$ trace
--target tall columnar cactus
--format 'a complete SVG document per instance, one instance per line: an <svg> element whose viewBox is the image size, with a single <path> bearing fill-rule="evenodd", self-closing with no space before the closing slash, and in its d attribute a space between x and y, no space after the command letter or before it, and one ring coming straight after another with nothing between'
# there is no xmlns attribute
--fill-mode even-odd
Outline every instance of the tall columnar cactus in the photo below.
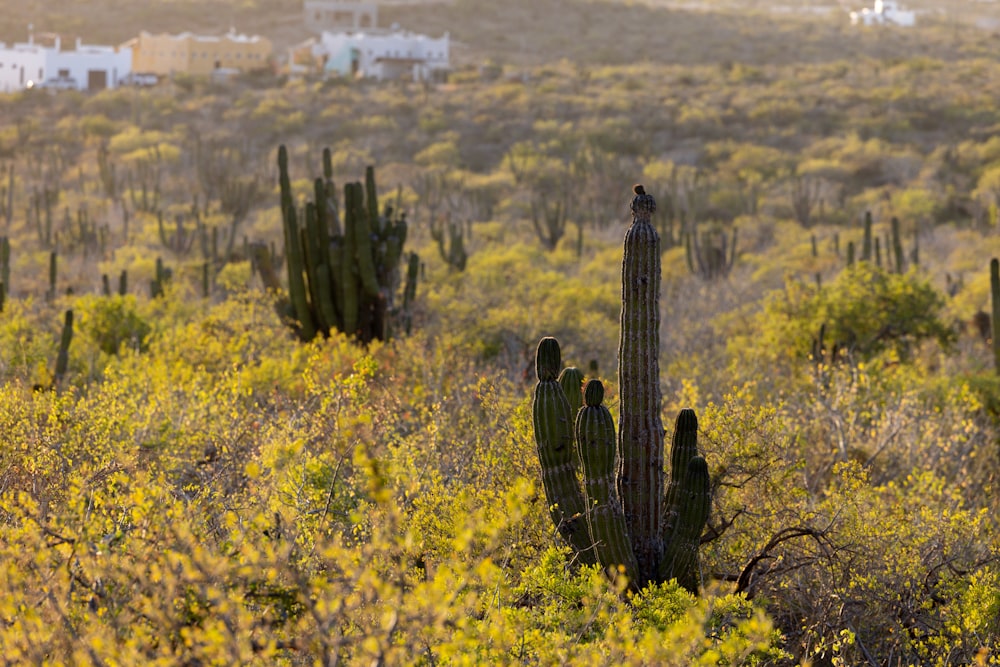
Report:
<svg viewBox="0 0 1000 667"><path fill-rule="evenodd" d="M10 243L7 235L0 238L0 283L2 283L8 292L10 289Z"/></svg>
<svg viewBox="0 0 1000 667"><path fill-rule="evenodd" d="M55 300L57 293L57 270L58 256L56 252L52 250L49 257L49 288L46 294L46 299L50 302Z"/></svg>
<svg viewBox="0 0 1000 667"><path fill-rule="evenodd" d="M1000 375L1000 261L996 258L992 258L990 264L991 308L991 336L994 359L995 372Z"/></svg>
<svg viewBox="0 0 1000 667"><path fill-rule="evenodd" d="M659 342L660 243L658 234L651 221L656 201L637 186L631 205L633 221L625 235L622 271L622 300L619 365L620 420L618 441L619 465L618 485L628 528L639 566L640 577L643 582L653 579L661 549L663 465L663 428L660 415Z"/></svg>
<svg viewBox="0 0 1000 667"><path fill-rule="evenodd" d="M393 220L391 208L380 216L373 168L366 169L365 183L345 183L343 207L337 206L329 151L324 151L323 178L314 179L313 200L300 209L293 200L289 175L287 150L281 145L278 155L279 176L291 315L301 339L310 340L319 333L327 335L334 329L353 335L363 342L388 338L393 320L400 319L405 326L408 317L393 304L402 273L401 262L407 231L405 216ZM416 271L409 271L406 279L415 283L403 294L412 297L415 292Z"/></svg>
<svg viewBox="0 0 1000 667"><path fill-rule="evenodd" d="M575 441L582 467L588 535L584 545L577 531L566 538L581 555L593 550L605 570L614 575L625 573L634 591L648 584L676 578L681 585L696 593L699 581L698 545L710 510L710 485L707 464L697 451L697 420L692 410L683 410L678 417L671 452L671 477L664 493L664 459L658 364L659 332L660 242L650 219L657 205L641 186L636 186L632 204L633 222L626 234L622 273L622 304L619 366L620 428L616 442L611 415L602 404L604 391L600 382L587 382L583 406L575 416ZM541 340L535 359L538 377L533 404L536 423L535 431L547 497L557 524L562 530L579 503L573 459L564 444L568 436L561 426L569 408L566 392L556 381L560 360L559 344L552 337ZM539 413L548 415L547 430L539 429Z"/></svg>
<svg viewBox="0 0 1000 667"><path fill-rule="evenodd" d="M864 219L864 229L861 261L873 261L872 215L870 211L866 211Z"/></svg>
<svg viewBox="0 0 1000 667"><path fill-rule="evenodd" d="M891 220L891 239L895 272L901 274L905 272L905 262L902 241L902 237L900 231L900 222L898 218L894 216Z"/></svg>
<svg viewBox="0 0 1000 667"><path fill-rule="evenodd" d="M68 371L69 361L69 349L73 335L73 313L72 309L67 309L64 315L64 322L60 337L60 341L57 356L54 373L54 379L57 384L62 381Z"/></svg>

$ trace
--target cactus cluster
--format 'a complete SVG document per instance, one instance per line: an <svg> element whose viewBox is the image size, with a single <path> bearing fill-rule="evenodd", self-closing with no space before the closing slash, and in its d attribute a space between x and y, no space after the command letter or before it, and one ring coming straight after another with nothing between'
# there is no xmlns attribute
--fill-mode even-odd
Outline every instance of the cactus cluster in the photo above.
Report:
<svg viewBox="0 0 1000 667"><path fill-rule="evenodd" d="M919 241L918 230L914 228L913 239L913 246L908 258L904 251L899 218L891 217L889 234L882 239L873 233L873 225L871 211L866 211L863 223L863 237L860 261L872 262L879 268L886 268L895 273L902 274L906 272L908 261L911 266L919 266ZM847 266L852 266L856 259L856 250L853 242L849 242L847 249ZM883 264L883 253L885 257Z"/></svg>
<svg viewBox="0 0 1000 667"><path fill-rule="evenodd" d="M619 356L620 425L617 439L611 414L603 404L604 388L599 380L590 380L581 394L579 370L566 368L559 377L561 359L558 341L548 336L540 341L536 354L537 381L532 402L534 430L547 502L557 530L585 563L597 561L611 577L625 576L632 591L651 583L675 579L690 591L697 592L700 579L698 545L709 514L711 495L707 464L697 450L697 417L692 410L683 410L678 416L670 454L671 472L666 491L658 363L659 335L660 240L651 220L656 201L637 185L632 203L633 221L626 235L622 272L622 305ZM582 471L582 489L577 479Z"/></svg>
<svg viewBox="0 0 1000 667"><path fill-rule="evenodd" d="M399 286L407 224L404 214L394 219L391 206L380 216L373 167L367 167L365 182L346 183L342 207L336 200L329 150L324 151L323 165L324 177L314 180L315 199L300 209L293 200L289 175L287 149L280 146L278 160L289 298L296 330L302 339L310 340L320 333L327 335L335 329L357 337L361 342L389 339L394 319L402 320L404 328L409 326L409 312L400 312L394 305L394 296ZM412 267L417 260L410 256L403 304L408 308L415 293L416 272Z"/></svg>
<svg viewBox="0 0 1000 667"><path fill-rule="evenodd" d="M732 227L731 238L727 237L725 231L720 228L713 228L700 234L696 229L684 234L684 239L687 263L691 273L707 280L727 277L735 262L737 243L737 227Z"/></svg>

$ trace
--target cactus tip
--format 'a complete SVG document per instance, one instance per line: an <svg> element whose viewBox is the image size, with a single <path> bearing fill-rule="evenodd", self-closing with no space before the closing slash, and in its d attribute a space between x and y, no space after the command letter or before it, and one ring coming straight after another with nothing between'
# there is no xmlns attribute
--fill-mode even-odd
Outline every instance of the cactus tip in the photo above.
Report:
<svg viewBox="0 0 1000 667"><path fill-rule="evenodd" d="M561 351L558 341L553 337L544 337L539 342L536 352L536 373L538 380L542 382L549 381L555 381L558 377L561 365Z"/></svg>
<svg viewBox="0 0 1000 667"><path fill-rule="evenodd" d="M645 192L644 186L640 184L636 184L633 188L634 196L631 201L630 206L631 211L636 219L644 219L648 220L651 215L656 209L656 203L653 197Z"/></svg>
<svg viewBox="0 0 1000 667"><path fill-rule="evenodd" d="M586 383L584 391L584 399L587 406L592 407L600 406L604 397L604 388L602 382L596 379L591 379Z"/></svg>

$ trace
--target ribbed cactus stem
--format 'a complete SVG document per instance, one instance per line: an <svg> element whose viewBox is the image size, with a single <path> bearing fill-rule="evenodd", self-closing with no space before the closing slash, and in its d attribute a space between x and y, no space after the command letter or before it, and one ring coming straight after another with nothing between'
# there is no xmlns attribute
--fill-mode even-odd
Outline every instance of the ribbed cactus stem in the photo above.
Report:
<svg viewBox="0 0 1000 667"><path fill-rule="evenodd" d="M891 218L891 235L895 266L895 272L901 274L905 272L905 263L901 232L900 231L900 220L896 217Z"/></svg>
<svg viewBox="0 0 1000 667"><path fill-rule="evenodd" d="M56 252L52 250L49 257L49 286L48 297L50 301L55 299L57 291L57 268L58 256Z"/></svg>
<svg viewBox="0 0 1000 667"><path fill-rule="evenodd" d="M706 461L698 454L697 445L698 420L692 409L684 409L677 415L671 449L671 476L665 501L666 511L663 540L664 552L661 560L659 578L664 581L675 577L683 587L697 594L700 578L698 556L698 549L701 534L707 521L710 508L710 481Z"/></svg>
<svg viewBox="0 0 1000 667"><path fill-rule="evenodd" d="M583 385L584 377L582 373L578 368L570 366L563 369L560 373L558 379L569 401L574 419L577 413L583 405Z"/></svg>
<svg viewBox="0 0 1000 667"><path fill-rule="evenodd" d="M590 537L586 519L587 506L577 481L573 422L569 403L561 386L557 380L561 363L561 352L556 338L546 337L541 340L536 351L536 373L538 380L533 394L532 411L534 434L541 466L543 486L552 519L560 535L574 548L582 562L592 564L597 562Z"/></svg>
<svg viewBox="0 0 1000 667"><path fill-rule="evenodd" d="M685 468L684 480L679 498L675 524L673 530L667 537L660 567L660 580L665 581L675 577L681 586L697 595L700 582L700 567L698 553L700 537L709 516L711 499L710 492L710 480L706 460L700 456L695 456Z"/></svg>
<svg viewBox="0 0 1000 667"><path fill-rule="evenodd" d="M1000 261L996 258L992 258L990 264L991 308L991 314L992 334L991 336L995 368L995 372L1000 374Z"/></svg>
<svg viewBox="0 0 1000 667"><path fill-rule="evenodd" d="M873 252L872 231L872 216L870 211L866 211L864 221L864 230L862 252L861 261L871 261Z"/></svg>
<svg viewBox="0 0 1000 667"><path fill-rule="evenodd" d="M577 414L575 428L577 444L584 471L586 500L588 508L587 521L600 564L613 579L620 574L626 576L631 587L637 590L638 568L629 539L624 516L616 486L616 447L614 423L611 414L603 404L604 388L600 380L589 380L585 390L585 404Z"/></svg>
<svg viewBox="0 0 1000 667"><path fill-rule="evenodd" d="M64 320L64 324L61 333L54 374L56 382L61 381L68 371L69 361L69 349L73 335L73 311L69 309L65 311Z"/></svg>
<svg viewBox="0 0 1000 667"><path fill-rule="evenodd" d="M288 170L288 159L286 147L283 145L279 147L278 159L281 199L280 199L285 241L289 296L292 303L299 326L300 335L305 340L311 340L316 334L316 328L307 298L304 274L305 268L295 205L292 197L290 180Z"/></svg>
<svg viewBox="0 0 1000 667"><path fill-rule="evenodd" d="M619 359L620 427L618 442L619 466L618 488L639 570L639 585L643 586L657 576L657 567L662 551L663 429L660 415L659 352L659 331L660 245L658 233L651 223L651 216L656 207L655 200L638 184L631 205L633 221L625 235L622 269L622 303Z"/></svg>

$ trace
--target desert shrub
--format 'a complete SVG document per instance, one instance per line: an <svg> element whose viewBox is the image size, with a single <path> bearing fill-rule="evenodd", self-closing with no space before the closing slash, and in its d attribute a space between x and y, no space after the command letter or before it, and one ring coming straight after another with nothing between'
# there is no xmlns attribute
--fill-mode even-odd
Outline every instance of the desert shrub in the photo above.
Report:
<svg viewBox="0 0 1000 667"><path fill-rule="evenodd" d="M130 349L143 353L148 347L148 338L152 330L151 326L138 311L136 298L131 295L112 295L103 297L93 296L83 297L75 301L75 307L80 313L80 327L96 344L103 353L110 355L118 354L123 345L127 345Z"/></svg>
<svg viewBox="0 0 1000 667"><path fill-rule="evenodd" d="M944 317L944 296L916 273L898 274L890 273L865 261L842 271L833 282L818 289L793 281L766 299L762 312L753 319L758 345L749 352L776 362L780 359L869 362L880 358L886 361L910 361L922 342L932 341L946 348L954 341L956 333ZM742 340L732 349L739 354L746 341Z"/></svg>

